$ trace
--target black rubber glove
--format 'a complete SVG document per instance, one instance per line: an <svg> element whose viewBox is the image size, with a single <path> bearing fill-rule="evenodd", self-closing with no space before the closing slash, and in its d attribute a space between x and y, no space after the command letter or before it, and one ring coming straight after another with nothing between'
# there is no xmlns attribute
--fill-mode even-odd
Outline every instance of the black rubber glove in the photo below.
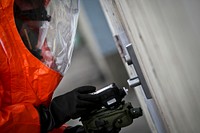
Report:
<svg viewBox="0 0 200 133"><path fill-rule="evenodd" d="M54 98L51 103L49 107L50 108L47 108L41 105L38 109L39 115L40 113L41 128L42 132L44 132L52 130L53 128L57 128L59 127L66 122L71 119L75 119L81 117L81 116L86 114L92 110L99 107L100 105L99 99L98 95L91 95L90 93L94 92L96 89L95 87L91 86L85 86L72 90L72 91L60 96Z"/></svg>

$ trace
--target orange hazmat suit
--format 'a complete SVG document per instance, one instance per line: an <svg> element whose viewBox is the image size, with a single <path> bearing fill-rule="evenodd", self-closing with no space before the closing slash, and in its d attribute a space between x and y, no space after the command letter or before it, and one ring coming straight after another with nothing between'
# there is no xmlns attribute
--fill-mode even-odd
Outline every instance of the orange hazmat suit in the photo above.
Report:
<svg viewBox="0 0 200 133"><path fill-rule="evenodd" d="M62 78L62 75L58 72L48 67L30 53L28 49L25 46L17 30L14 19L13 10L13 6L14 0L1 0L0 3L0 65L0 127L0 133L11 133L15 132L22 133L30 132L29 133L40 133L40 122L38 113L35 107L41 104L48 105L52 97L53 92Z"/></svg>

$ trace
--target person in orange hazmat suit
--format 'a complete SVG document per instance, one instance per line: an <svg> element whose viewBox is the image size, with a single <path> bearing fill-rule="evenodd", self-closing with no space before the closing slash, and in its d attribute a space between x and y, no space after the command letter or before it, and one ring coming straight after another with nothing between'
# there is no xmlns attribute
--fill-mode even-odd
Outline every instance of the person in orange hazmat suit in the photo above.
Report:
<svg viewBox="0 0 200 133"><path fill-rule="evenodd" d="M55 89L58 85L69 66L73 49L73 45L79 11L79 0L0 0L0 81L0 133L42 133L54 131L69 120L78 118L94 108L98 105L98 96L89 94L95 91L95 87L91 86L82 86L64 94L56 97L52 99L52 95ZM82 126L76 126L74 127L67 127L61 132L70 133L84 133L84 130Z"/></svg>

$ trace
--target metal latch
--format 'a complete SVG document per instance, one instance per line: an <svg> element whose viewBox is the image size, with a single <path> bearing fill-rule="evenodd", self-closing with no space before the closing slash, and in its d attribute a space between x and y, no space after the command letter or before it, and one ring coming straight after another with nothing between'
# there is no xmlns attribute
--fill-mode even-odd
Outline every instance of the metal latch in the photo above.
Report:
<svg viewBox="0 0 200 133"><path fill-rule="evenodd" d="M131 59L132 64L128 64L131 65L133 65L135 70L137 74L137 77L132 79L129 79L128 81L130 84L131 85L134 87L140 85L141 85L145 94L147 99L153 98L152 97L150 91L145 79L141 69L138 61L134 50L132 45L131 43L127 45L126 48L128 52Z"/></svg>
<svg viewBox="0 0 200 133"><path fill-rule="evenodd" d="M141 85L141 83L138 77L133 77L135 78L128 79L127 81L130 87L136 87L140 85Z"/></svg>

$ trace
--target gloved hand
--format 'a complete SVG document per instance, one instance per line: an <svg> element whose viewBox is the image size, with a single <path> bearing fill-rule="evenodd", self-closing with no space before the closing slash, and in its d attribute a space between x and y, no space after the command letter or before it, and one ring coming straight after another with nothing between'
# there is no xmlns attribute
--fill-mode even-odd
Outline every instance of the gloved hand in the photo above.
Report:
<svg viewBox="0 0 200 133"><path fill-rule="evenodd" d="M94 92L96 88L92 86L84 86L75 89L65 94L54 98L48 108L42 105L38 108L39 116L40 114L41 128L42 132L49 131L53 129L53 128L57 128L59 127L66 122L71 119L75 119L78 118L92 110L97 108L100 106L99 101L98 95L94 95L88 94Z"/></svg>

